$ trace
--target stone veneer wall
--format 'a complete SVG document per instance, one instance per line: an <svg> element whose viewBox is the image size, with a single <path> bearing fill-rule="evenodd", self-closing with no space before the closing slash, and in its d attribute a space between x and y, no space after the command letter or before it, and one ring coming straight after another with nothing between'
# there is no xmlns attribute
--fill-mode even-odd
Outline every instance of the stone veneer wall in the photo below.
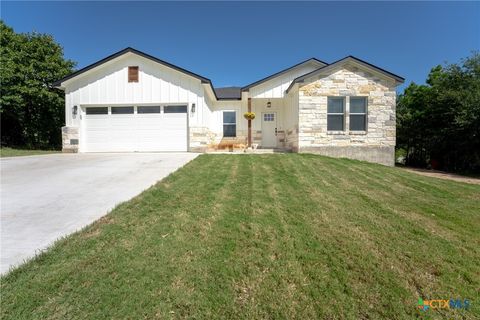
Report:
<svg viewBox="0 0 480 320"><path fill-rule="evenodd" d="M347 66L342 69L326 77L319 79L299 88L299 121L298 144L299 152L312 152L335 157L344 157L390 165L394 165L394 155L396 127L395 101L396 97L395 84L379 78L370 73L351 66ZM363 132L349 132L349 96L368 96L367 115L367 130ZM345 131L327 132L327 100L329 96L346 96Z"/></svg>
<svg viewBox="0 0 480 320"><path fill-rule="evenodd" d="M190 127L189 131L190 135L189 145L190 147L189 151L194 152L205 152L214 150L221 149L226 146L231 146L232 144L236 148L242 148L246 146L247 140L247 132L237 130L237 137L225 137L225 138L220 135L213 132L207 127ZM255 137L254 132L252 132L253 137Z"/></svg>
<svg viewBox="0 0 480 320"><path fill-rule="evenodd" d="M278 129L276 138L277 142L276 148L283 148L287 145L285 143L286 135L284 130L279 130ZM258 144L259 148L261 148L262 142L262 130L253 130L252 128L252 144ZM246 137L248 133L245 133L245 137Z"/></svg>
<svg viewBox="0 0 480 320"><path fill-rule="evenodd" d="M69 153L74 153L78 152L79 142L79 128L77 127L71 127L66 126L62 127L62 152Z"/></svg>
<svg viewBox="0 0 480 320"><path fill-rule="evenodd" d="M204 152L208 150L210 145L214 142L216 138L216 134L211 131L205 127L189 127L189 151L196 152Z"/></svg>
<svg viewBox="0 0 480 320"><path fill-rule="evenodd" d="M285 131L285 142L284 144L285 148L289 149L293 152L298 152L298 135L299 129L298 131L298 126L295 125L294 127Z"/></svg>
<svg viewBox="0 0 480 320"><path fill-rule="evenodd" d="M285 143L286 138L286 134L284 130L278 130L277 133L277 148L285 148L285 147L286 141Z"/></svg>
<svg viewBox="0 0 480 320"><path fill-rule="evenodd" d="M252 144L256 144L261 145L262 139L262 130L254 130L252 127ZM248 140L248 131L246 134ZM248 141L247 142L248 144Z"/></svg>
<svg viewBox="0 0 480 320"><path fill-rule="evenodd" d="M234 149L244 149L247 145L247 131L237 130L237 137L223 137L220 135L216 134L205 127L190 127L190 151L195 152L205 152L215 150L230 149L225 147L234 145ZM290 148L298 146L297 129L293 129L293 134L288 135L285 131L281 130L277 131L277 147L281 148L285 147ZM262 141L262 130L252 130L252 143L260 146ZM287 139L291 140L287 145ZM297 149L291 149L295 151Z"/></svg>

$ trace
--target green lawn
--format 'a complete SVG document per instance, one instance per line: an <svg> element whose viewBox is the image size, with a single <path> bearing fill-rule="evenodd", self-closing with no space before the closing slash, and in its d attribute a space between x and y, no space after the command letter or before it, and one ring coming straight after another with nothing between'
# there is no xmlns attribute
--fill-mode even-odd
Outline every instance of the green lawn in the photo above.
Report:
<svg viewBox="0 0 480 320"><path fill-rule="evenodd" d="M349 160L341 160L311 155L276 154L272 155L202 155L168 178L130 201L121 205L108 215L83 231L57 243L51 250L2 278L1 293L1 314L4 319L122 318L135 319L232 318L255 319L410 319L416 317L446 319L478 319L480 312L479 290L480 286L480 186L420 176L399 169ZM468 298L472 303L470 310L440 310L418 311L417 306L418 297L426 299Z"/></svg>
<svg viewBox="0 0 480 320"><path fill-rule="evenodd" d="M6 147L2 147L1 149L0 147L0 157L13 157L22 156L39 155L57 153L61 152L60 151L52 150L36 150L22 149L18 149Z"/></svg>

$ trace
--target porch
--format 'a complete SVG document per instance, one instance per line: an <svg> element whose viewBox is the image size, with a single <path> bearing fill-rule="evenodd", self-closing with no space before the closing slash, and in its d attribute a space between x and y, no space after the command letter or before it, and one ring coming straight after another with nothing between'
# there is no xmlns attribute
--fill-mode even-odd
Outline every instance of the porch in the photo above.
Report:
<svg viewBox="0 0 480 320"><path fill-rule="evenodd" d="M236 119L236 132L235 137L228 137L224 135L218 136L215 142L210 147L208 151L233 152L249 149L258 153L263 152L260 150L274 150L269 152L276 152L278 149L282 152L288 151L292 149L291 143L292 137L291 133L295 117L291 114L292 110L285 98L245 98L239 103L235 111ZM251 112L255 114L255 118L251 120L249 129L249 121L243 117L246 112ZM221 110L224 112L229 112L231 105L227 105Z"/></svg>

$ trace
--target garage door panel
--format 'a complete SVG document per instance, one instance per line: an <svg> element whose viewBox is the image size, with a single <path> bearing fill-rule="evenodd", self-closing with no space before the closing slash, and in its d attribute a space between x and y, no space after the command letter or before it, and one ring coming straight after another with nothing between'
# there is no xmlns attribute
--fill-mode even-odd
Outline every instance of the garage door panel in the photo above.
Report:
<svg viewBox="0 0 480 320"><path fill-rule="evenodd" d="M84 124L88 129L88 134L84 135L81 140L83 145L88 145L89 151L98 152L104 150L109 145L109 137L110 139L109 130L109 120L108 115L102 114L87 114L84 118ZM94 109L94 110L90 112L103 112L105 108L99 108L99 110Z"/></svg>
<svg viewBox="0 0 480 320"><path fill-rule="evenodd" d="M137 118L137 129L140 130L144 131L153 130L158 130L160 125L161 127L162 125L162 119L159 115L155 115L154 117L149 118L145 117L141 117Z"/></svg>
<svg viewBox="0 0 480 320"><path fill-rule="evenodd" d="M154 151L187 151L187 118L186 107L175 106L175 108L169 108L169 113L145 113L123 114L96 114L96 110L90 110L84 117L82 135L82 151L87 152L104 152ZM158 111L158 107L145 107L142 109L136 109L144 112L149 112Z"/></svg>
<svg viewBox="0 0 480 320"><path fill-rule="evenodd" d="M131 116L124 116L120 117L116 116L111 116L110 121L110 126L114 129L123 130L127 130L134 129L135 125L135 119L133 115L129 115Z"/></svg>

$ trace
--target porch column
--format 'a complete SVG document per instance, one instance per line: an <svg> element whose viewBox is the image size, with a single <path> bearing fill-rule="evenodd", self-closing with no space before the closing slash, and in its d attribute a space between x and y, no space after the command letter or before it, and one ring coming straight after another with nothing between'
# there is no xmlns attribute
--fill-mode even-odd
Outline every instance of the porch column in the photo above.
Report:
<svg viewBox="0 0 480 320"><path fill-rule="evenodd" d="M251 121L249 118L248 123L248 147L250 148L252 144L252 138L251 125ZM251 98L248 98L248 112L252 112L252 103Z"/></svg>

